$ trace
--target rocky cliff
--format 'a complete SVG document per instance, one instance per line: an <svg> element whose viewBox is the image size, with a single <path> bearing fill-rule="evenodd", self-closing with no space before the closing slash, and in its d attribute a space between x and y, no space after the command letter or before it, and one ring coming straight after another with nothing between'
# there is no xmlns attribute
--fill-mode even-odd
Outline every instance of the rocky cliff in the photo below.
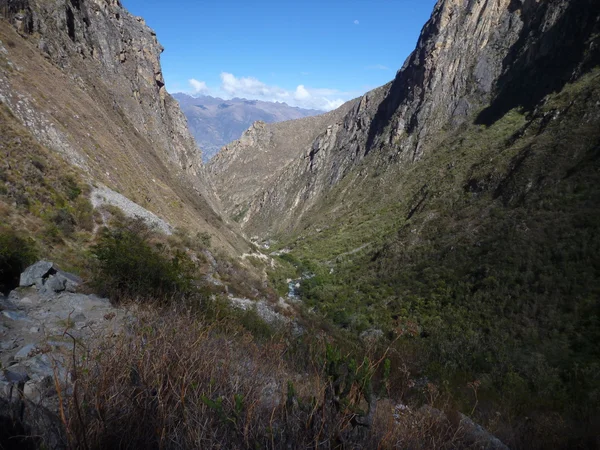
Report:
<svg viewBox="0 0 600 450"><path fill-rule="evenodd" d="M40 143L62 154L68 161L84 170L93 182L104 184L163 217L177 226L206 230L235 239L219 219L219 204L202 166L201 154L188 130L186 120L177 103L166 91L160 64L160 55L163 50L155 34L140 17L134 17L126 11L118 0L5 0L0 3L0 92L0 99L29 130Z"/></svg>
<svg viewBox="0 0 600 450"><path fill-rule="evenodd" d="M248 212L254 199L265 187L278 185L278 180L289 166L301 159L321 130L338 121L355 105L356 101L350 101L334 111L318 116L272 124L256 121L239 139L224 147L208 164L207 168L211 175L216 189L222 199L225 213L239 222L245 223L248 219Z"/></svg>
<svg viewBox="0 0 600 450"><path fill-rule="evenodd" d="M321 126L311 143L296 150L304 155L292 165L282 166L244 205L243 227L254 233L278 232L296 227L300 218L354 168L366 158L365 164L372 169L385 171L388 165L410 165L435 148L441 131L456 129L479 112L477 122L488 125L513 108L531 109L547 94L557 90L597 63L599 59L599 4L592 0L538 2L533 0L466 1L458 0L440 0L435 7L430 20L424 26L416 48L399 71L392 83L367 94L339 120ZM236 152L224 152L220 159L241 158L236 153L253 153L258 149L251 143L241 144ZM233 203L229 189L225 186L221 196L230 210ZM216 178L223 177L225 172L216 171Z"/></svg>

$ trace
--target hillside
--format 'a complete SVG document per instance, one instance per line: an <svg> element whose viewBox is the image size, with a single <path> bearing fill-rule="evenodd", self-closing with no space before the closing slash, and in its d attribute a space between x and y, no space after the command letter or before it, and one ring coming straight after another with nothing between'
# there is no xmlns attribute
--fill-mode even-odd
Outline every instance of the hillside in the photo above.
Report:
<svg viewBox="0 0 600 450"><path fill-rule="evenodd" d="M495 429L503 441L516 448L594 447L600 385L594 373L600 356L593 345L597 338L598 243L597 155L600 148L598 101L600 51L600 4L592 1L457 2L439 0L414 50L392 83L362 97L345 113L311 131L317 136L288 152L298 157L282 166L263 184L258 176L252 197L240 197L234 181L238 172L211 166L226 211L231 211L246 233L262 237L282 262L303 277L298 293L305 304L342 328L357 334L378 330L390 341L398 337L397 348L412 373L424 375L446 389L459 409L466 408L474 392L479 401L473 416ZM238 143L235 152L221 154L221 165L253 155L266 144L259 138ZM243 173L260 172L267 159L248 160ZM513 428L495 423L494 414L512 419ZM289 126L304 127L299 120Z"/></svg>
<svg viewBox="0 0 600 450"><path fill-rule="evenodd" d="M236 222L245 221L249 204L264 187L274 185L284 168L302 158L304 153L322 129L342 118L356 102L351 100L334 111L318 116L272 124L257 121L244 133L240 139L225 146L206 166L223 205L224 212Z"/></svg>
<svg viewBox="0 0 600 450"><path fill-rule="evenodd" d="M322 114L322 111L291 107L284 103L272 102L234 98L229 100L203 95L195 97L182 93L175 93L174 97L179 103L181 108L187 119L190 130L197 143L202 150L203 159L206 163L225 145L240 138L243 132L257 121L268 123L274 123Z"/></svg>
<svg viewBox="0 0 600 450"><path fill-rule="evenodd" d="M246 245L221 222L219 202L205 173L200 153L186 125L186 121L176 102L165 90L160 63L161 47L154 32L139 18L133 17L117 2L32 1L3 3L0 27L0 100L40 144L60 154L65 160L85 173L89 182L105 185L169 221L173 226L215 234L215 241L230 249L232 244L240 250Z"/></svg>
<svg viewBox="0 0 600 450"><path fill-rule="evenodd" d="M597 42L596 6L587 1L578 0L574 2L546 2L541 5L526 0L522 5L505 0L493 6L483 2L471 2L466 6L454 1L439 1L423 29L415 50L409 57L392 83L365 94L352 109L327 123L315 125L311 130L318 137L292 150L303 156L292 165L280 165L276 175L278 183L264 182L261 190L238 208L244 211L243 226L249 233L270 234L292 230L300 224L299 219L355 167L368 157L370 166L403 165L408 167L436 147L441 132L458 129L460 125L473 120L473 115L481 113L477 122L489 125L511 109L521 107L529 111L549 93L558 90L568 81L595 64L598 57ZM238 145L237 151L223 154L220 165L227 168L227 160L247 157L255 151L253 141L246 146ZM227 209L235 205L226 186L218 191ZM236 172L212 168L216 183ZM245 169L260 171L263 160L257 159ZM289 126L297 133L307 127L301 122ZM470 39L459 38L465 34L474 37ZM580 20L582 27L574 26Z"/></svg>
<svg viewBox="0 0 600 450"><path fill-rule="evenodd" d="M0 0L0 409L0 448L162 448L488 449L599 448L600 413L600 183L600 3L596 0L438 0L412 52L392 81L326 114L269 124L258 120L205 165L176 100L166 92L159 56L163 48L142 18L131 16L117 0Z"/></svg>

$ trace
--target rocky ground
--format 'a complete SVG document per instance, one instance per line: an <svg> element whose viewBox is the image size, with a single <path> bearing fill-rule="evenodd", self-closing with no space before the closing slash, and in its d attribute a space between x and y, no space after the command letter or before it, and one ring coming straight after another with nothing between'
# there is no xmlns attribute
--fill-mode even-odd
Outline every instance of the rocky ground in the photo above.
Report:
<svg viewBox="0 0 600 450"><path fill-rule="evenodd" d="M82 281L76 276L59 270L52 262L40 261L26 270L21 276L20 286L5 297L0 295L0 409L2 413L9 411L13 418L25 419L32 427L34 432L45 436L45 440L51 442L60 439L60 424L57 416L61 395L69 394L74 376L71 370L75 358L80 358L95 343L100 342L100 338L115 336L123 332L125 324L131 317L127 311L113 307L107 299L78 292ZM30 420L31 416L37 418L33 424ZM7 420L6 416L0 419Z"/></svg>

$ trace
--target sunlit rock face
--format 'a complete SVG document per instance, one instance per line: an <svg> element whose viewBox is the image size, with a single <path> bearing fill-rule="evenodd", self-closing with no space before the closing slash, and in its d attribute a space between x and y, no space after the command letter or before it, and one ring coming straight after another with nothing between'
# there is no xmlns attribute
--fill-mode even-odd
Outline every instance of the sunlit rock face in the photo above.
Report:
<svg viewBox="0 0 600 450"><path fill-rule="evenodd" d="M368 156L367 166L382 171L390 164L411 164L435 148L436 137L440 131L454 129L475 116L478 123L489 124L514 107L531 108L547 94L560 88L599 61L598 20L600 5L592 0L538 2L534 0L511 0L487 1L441 0L436 5L429 21L425 24L415 49L391 82L342 107L343 114L332 114L326 123L314 123L313 138L298 143L284 152L295 157L275 168L267 165L272 155L281 153L279 147L268 144L279 137L274 127L261 134L250 128L247 136L224 150L211 168L226 208L252 234L270 234L292 229L298 225L305 213L335 185ZM244 171L250 173L269 166L268 175L246 194L239 194L239 184L232 180L238 175L234 161L243 161ZM284 130L287 136L294 136L309 126L308 122L294 121L295 129ZM269 146L278 150L264 152Z"/></svg>

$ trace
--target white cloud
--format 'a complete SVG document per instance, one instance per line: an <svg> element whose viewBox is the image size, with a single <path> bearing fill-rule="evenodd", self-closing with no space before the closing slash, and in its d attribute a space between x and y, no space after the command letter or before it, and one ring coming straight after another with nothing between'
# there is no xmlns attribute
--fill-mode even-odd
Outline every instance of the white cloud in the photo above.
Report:
<svg viewBox="0 0 600 450"><path fill-rule="evenodd" d="M296 89L294 96L295 99L300 100L304 100L310 97L310 94L303 85L299 85Z"/></svg>
<svg viewBox="0 0 600 450"><path fill-rule="evenodd" d="M373 65L367 66L365 68L368 70L383 70L388 71L386 70L391 70L389 67L381 64L377 64Z"/></svg>
<svg viewBox="0 0 600 450"><path fill-rule="evenodd" d="M275 86L269 86L253 77L235 77L232 73L223 72L220 76L222 84L221 85L221 89L227 94L233 97L237 97L258 98L262 99L270 98L275 100L273 101L285 101L290 95L287 91Z"/></svg>
<svg viewBox="0 0 600 450"><path fill-rule="evenodd" d="M224 72L220 74L221 80L221 85L219 91L212 94L224 98L229 98L238 97L243 98L277 102L284 102L291 106L329 111L340 106L353 95L333 89L313 88L302 85L298 85L295 90L291 91L285 89L274 85L269 85L253 77L237 77L230 73Z"/></svg>
<svg viewBox="0 0 600 450"><path fill-rule="evenodd" d="M204 81L199 81L195 79L191 79L190 78L189 83L192 88L192 93L196 95L203 94L207 94L211 91L210 90Z"/></svg>
<svg viewBox="0 0 600 450"><path fill-rule="evenodd" d="M191 89L186 92L191 95L208 95L225 99L230 99L236 97L252 100L261 100L273 102L284 102L291 106L328 111L337 108L347 101L361 94L363 92L343 92L335 89L323 88L313 88L302 85L298 85L294 90L288 90L275 85L269 85L253 77L236 77L233 73L223 72L220 74L221 84L217 89L210 89L205 82L194 79L187 80Z"/></svg>
<svg viewBox="0 0 600 450"><path fill-rule="evenodd" d="M354 20L354 25L359 25L360 21L359 23L359 20Z"/></svg>

